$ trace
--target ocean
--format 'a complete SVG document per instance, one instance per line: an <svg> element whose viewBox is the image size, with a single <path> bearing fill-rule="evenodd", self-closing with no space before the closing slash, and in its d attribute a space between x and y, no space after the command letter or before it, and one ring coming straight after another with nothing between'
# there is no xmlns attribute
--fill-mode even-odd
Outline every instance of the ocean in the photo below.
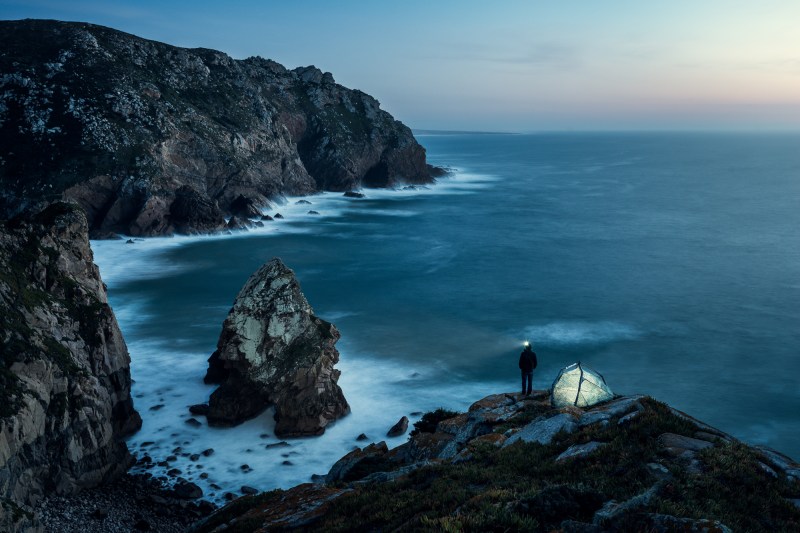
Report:
<svg viewBox="0 0 800 533"><path fill-rule="evenodd" d="M354 199L330 192L306 198L312 205L298 205L294 197L265 211L286 216L259 229L232 235L92 242L94 253L131 353L134 402L144 421L142 430L128 441L132 451L162 461L179 446L185 454L214 448L214 454L196 463L178 453L168 468L151 469L157 476L176 467L215 500L246 485L263 490L293 486L322 473L353 447L360 432L395 447L407 437L386 438L385 433L403 414L416 421L421 413L439 407L462 410L485 395L519 389L518 356L524 340L531 340L540 362L533 379L535 388L548 388L560 368L578 360L599 371L616 394L648 394L752 444L763 444L800 459L800 149L800 136L784 134L566 133L519 135L418 135L431 163L454 168L454 174L427 187L410 190L365 190L366 198ZM274 256L294 270L315 313L340 328L341 385L353 411L320 437L292 440L278 448L270 412L235 428L190 427L188 405L205 402L213 388L201 382L233 298L252 272Z"/></svg>

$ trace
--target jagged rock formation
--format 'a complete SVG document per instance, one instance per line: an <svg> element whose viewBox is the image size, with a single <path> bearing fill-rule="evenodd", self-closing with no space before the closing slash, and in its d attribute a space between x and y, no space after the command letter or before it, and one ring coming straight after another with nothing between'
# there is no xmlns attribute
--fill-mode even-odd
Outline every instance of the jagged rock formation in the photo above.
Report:
<svg viewBox="0 0 800 533"><path fill-rule="evenodd" d="M124 473L131 457L122 438L138 430L142 422L133 406L130 391L129 355L114 315L107 302L106 292L89 247L87 221L79 206L56 202L38 214L26 214L0 225L0 503L0 531L13 531L27 527L24 509L35 503L46 493L67 494L108 481Z"/></svg>
<svg viewBox="0 0 800 533"><path fill-rule="evenodd" d="M222 384L211 396L207 418L211 425L233 425L255 416L271 405L275 406L277 423L275 431L278 436L320 435L329 423L349 412L349 407L337 382L340 374L334 367L340 357L334 345L341 336L334 325L316 317L302 292L293 272L278 259L273 259L257 270L240 291L223 327L216 350L210 358L206 382Z"/></svg>
<svg viewBox="0 0 800 533"><path fill-rule="evenodd" d="M214 231L224 228L224 216L241 213L241 206L265 206L271 198L284 194L306 194L323 189L339 191L433 181L423 150L407 127L379 108L379 102L365 93L336 84L332 76L312 66L288 70L276 62L256 57L238 61L214 50L178 48L92 24L38 20L0 21L0 217L8 217L30 204L60 198L75 199L86 211L93 236L117 232L141 236Z"/></svg>
<svg viewBox="0 0 800 533"><path fill-rule="evenodd" d="M794 531L800 529L800 465L774 451L745 445L734 438L660 402L641 396L621 397L597 406L552 408L546 391L536 391L529 397L511 393L491 395L473 404L465 414L438 410L421 417L407 442L390 450L384 441L354 450L335 463L327 475L315 478L319 481L242 500L218 511L194 529L199 532L221 531L234 524L247 524L251 530L309 530L400 531L413 530L614 532L629 531Z"/></svg>

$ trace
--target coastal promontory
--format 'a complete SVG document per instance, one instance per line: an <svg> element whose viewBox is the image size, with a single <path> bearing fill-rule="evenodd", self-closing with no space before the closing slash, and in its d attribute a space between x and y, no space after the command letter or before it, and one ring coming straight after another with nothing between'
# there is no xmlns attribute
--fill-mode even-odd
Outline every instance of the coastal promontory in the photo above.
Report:
<svg viewBox="0 0 800 533"><path fill-rule="evenodd" d="M237 60L215 50L178 48L93 24L40 20L0 21L0 218L7 218L32 205L62 199L73 199L85 209L92 236L103 237L115 232L138 236L212 232L224 229L227 217L251 215L283 195L307 194L323 190L346 191L362 188L432 182L431 168L426 164L425 149L416 142L410 129L382 109L375 97L337 84L331 74L310 66L290 70L273 61L259 57Z"/></svg>

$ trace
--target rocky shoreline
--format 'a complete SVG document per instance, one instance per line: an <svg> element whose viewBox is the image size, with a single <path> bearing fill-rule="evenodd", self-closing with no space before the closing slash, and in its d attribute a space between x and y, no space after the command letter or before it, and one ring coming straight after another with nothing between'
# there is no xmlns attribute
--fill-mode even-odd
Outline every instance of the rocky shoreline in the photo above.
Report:
<svg viewBox="0 0 800 533"><path fill-rule="evenodd" d="M44 499L37 509L37 514L45 532L62 533L82 533L89 531L96 533L112 533L138 531L150 531L162 533L182 533L201 518L214 511L214 505L206 501L195 501L178 498L173 491L147 476L126 474L119 479L104 486L83 491L72 496L50 496Z"/></svg>
<svg viewBox="0 0 800 533"><path fill-rule="evenodd" d="M383 441L358 448L340 459L326 475L288 490L278 490L235 500L192 528L197 533L287 530L318 531L449 530L558 531L567 532L678 531L796 531L800 526L800 464L770 449L745 445L729 435L647 396L626 396L585 408L552 406L548 391L535 391L530 397L512 393L494 394L474 403L465 414L439 410L425 414L415 426L407 443L390 450Z"/></svg>
<svg viewBox="0 0 800 533"><path fill-rule="evenodd" d="M336 83L332 74L310 66L290 70L273 61L258 57L236 60L217 50L179 48L93 24L44 20L0 21L0 150L0 218L11 217L28 208L58 200L74 200L86 211L92 238L105 238L117 233L135 236L210 233L238 228L284 195L304 195L322 191L355 191L364 187L387 187L431 183L442 171L427 164L425 149L417 143L410 129L385 111L374 97Z"/></svg>

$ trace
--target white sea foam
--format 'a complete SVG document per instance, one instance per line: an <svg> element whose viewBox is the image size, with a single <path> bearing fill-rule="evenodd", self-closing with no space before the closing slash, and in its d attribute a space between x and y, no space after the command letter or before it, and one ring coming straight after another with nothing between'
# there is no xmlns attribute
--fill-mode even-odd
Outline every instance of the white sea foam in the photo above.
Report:
<svg viewBox="0 0 800 533"><path fill-rule="evenodd" d="M158 343L134 341L130 347L137 360L134 366L135 402L144 419L142 430L129 440L129 447L140 456L147 452L155 461L162 461L172 454L177 458L167 466L148 469L157 476L172 468L178 468L184 477L200 485L208 498L220 501L225 492L238 492L242 485L253 486L261 490L289 487L310 480L311 474L325 474L333 463L356 446L355 436L365 432L373 443L384 440L392 447L404 443L407 437L386 437L387 430L402 416L409 416L412 422L420 418L418 413L441 407L463 410L475 399L503 389L504 383L441 384L438 379L439 371L433 366L412 366L349 354L344 346L339 368L343 371L340 383L351 406L352 413L329 427L324 436L317 438L287 439L288 446L270 446L282 442L274 434L274 422L271 410L234 428L192 427L185 422L191 417L187 406L205 402L214 387L203 384L201 378L205 370L205 354L184 353ZM211 456L192 461L188 455L199 454L208 449L215 449ZM246 463L253 470L245 474L240 467ZM207 480L198 477L204 472L208 474ZM212 483L222 488L213 489Z"/></svg>
<svg viewBox="0 0 800 533"><path fill-rule="evenodd" d="M289 487L309 480L312 474L325 474L336 460L356 446L355 436L365 432L372 441L386 440L390 447L404 443L407 436L386 438L386 431L403 415L416 421L420 413L440 407L463 410L475 399L503 389L508 383L461 383L450 374L445 381L438 364L412 366L381 360L369 354L354 354L344 340L339 343L341 376L340 383L353 412L328 428L324 437L288 440L289 446L267 447L280 441L275 436L272 410L234 428L208 428L203 417L194 417L204 424L198 428L188 424L190 405L206 402L214 387L203 383L208 354L185 350L188 339L174 338L168 343L141 338L136 333L138 326L150 320L134 296L115 303L115 311L131 351L134 402L143 419L142 429L129 440L129 446L138 456L149 454L156 463L174 454L177 458L166 466L156 466L147 471L163 476L170 468L179 468L182 476L199 484L210 499L221 501L225 492L237 492L244 484L263 490ZM401 204L428 195L472 194L489 185L496 178L461 172L429 186L390 190L368 189L365 198L349 198L337 193L324 193L302 198L287 197L278 205L264 211L266 215L280 213L284 218L264 222L264 227L226 234L139 239L129 245L126 240L92 241L95 259L111 291L127 280L152 279L192 269L195 265L169 259L167 252L198 241L314 232L318 223L337 223L344 214L358 214L407 217L417 213ZM433 246L430 259L440 262L453 252L445 246ZM325 314L327 319L345 318L358 312L333 310ZM213 448L213 454L193 462L189 456ZM246 474L240 467L245 463L253 470ZM398 206L386 208L386 200L390 201ZM354 228L363 225L347 223ZM199 478L205 471L207 479Z"/></svg>
<svg viewBox="0 0 800 533"><path fill-rule="evenodd" d="M524 336L537 344L556 346L599 344L636 338L642 334L633 324L610 321L590 322L568 321L557 321L543 324L532 325L525 328Z"/></svg>

